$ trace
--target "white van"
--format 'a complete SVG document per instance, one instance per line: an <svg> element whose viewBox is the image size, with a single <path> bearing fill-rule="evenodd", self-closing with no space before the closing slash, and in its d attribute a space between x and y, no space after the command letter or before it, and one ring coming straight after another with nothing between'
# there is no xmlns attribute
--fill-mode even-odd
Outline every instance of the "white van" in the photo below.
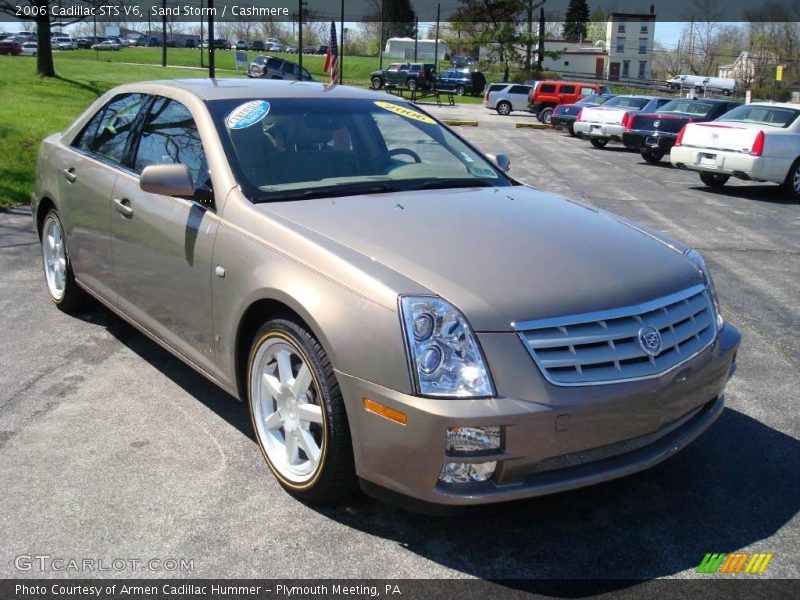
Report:
<svg viewBox="0 0 800 600"><path fill-rule="evenodd" d="M702 91L704 85L704 81L709 77L694 75L679 75L667 81L668 88L675 90L685 88L693 87L698 91Z"/></svg>
<svg viewBox="0 0 800 600"><path fill-rule="evenodd" d="M704 80L703 85L706 91L710 91L724 94L725 95L731 95L735 93L737 88L737 83L735 79L727 78L709 77Z"/></svg>

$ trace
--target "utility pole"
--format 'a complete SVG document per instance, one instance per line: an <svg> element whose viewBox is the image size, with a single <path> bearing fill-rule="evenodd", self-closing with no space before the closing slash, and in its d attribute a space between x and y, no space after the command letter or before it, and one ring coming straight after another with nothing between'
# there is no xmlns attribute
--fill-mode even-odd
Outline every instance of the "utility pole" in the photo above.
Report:
<svg viewBox="0 0 800 600"><path fill-rule="evenodd" d="M545 25L544 7L540 7L540 12L538 32L537 57L537 69L541 72L544 58L544 47Z"/></svg>
<svg viewBox="0 0 800 600"><path fill-rule="evenodd" d="M214 9L213 4L214 0L208 0L209 15L208 16L208 28L209 50L209 76L211 79L215 78L215 59L214 36Z"/></svg>
<svg viewBox="0 0 800 600"><path fill-rule="evenodd" d="M203 11L203 0L200 0L200 10L201 8L200 16L201 14L200 23L200 39L199 43L200 55L201 68L205 67L204 62L204 58L203 49L202 45L204 37L204 21L202 17Z"/></svg>
<svg viewBox="0 0 800 600"><path fill-rule="evenodd" d="M414 61L417 62L418 58L418 42L419 32L418 27L419 25L418 16L415 16L415 35L414 42L415 42L414 49Z"/></svg>
<svg viewBox="0 0 800 600"><path fill-rule="evenodd" d="M529 72L531 69L532 43L532 36L533 26L532 22L533 16L533 0L528 0L527 15L527 27L528 39L526 43L526 51L525 70Z"/></svg>
<svg viewBox="0 0 800 600"><path fill-rule="evenodd" d="M304 9L303 4L304 4L303 0L299 0L298 7L298 49L299 51L298 56L298 60L300 72L302 78L303 60L303 11Z"/></svg>
<svg viewBox="0 0 800 600"><path fill-rule="evenodd" d="M690 70L693 75L695 70L694 67L694 16L692 15L690 23L690 41L689 62L689 66Z"/></svg>
<svg viewBox="0 0 800 600"><path fill-rule="evenodd" d="M166 12L166 0L162 0L162 8L164 12L162 19L162 67L167 67L167 32L166 25L167 21Z"/></svg>
<svg viewBox="0 0 800 600"><path fill-rule="evenodd" d="M438 74L438 49L440 29L440 3L437 3L437 15L435 35L435 40L434 63L434 68Z"/></svg>
<svg viewBox="0 0 800 600"><path fill-rule="evenodd" d="M381 0L380 23L380 27L379 58L379 70L383 70L383 47L384 25L384 8L385 0Z"/></svg>
<svg viewBox="0 0 800 600"><path fill-rule="evenodd" d="M341 5L340 38L341 40L339 56L339 84L341 85L343 81L343 63L345 48L345 35L344 20L345 16L344 9L344 0L341 0Z"/></svg>

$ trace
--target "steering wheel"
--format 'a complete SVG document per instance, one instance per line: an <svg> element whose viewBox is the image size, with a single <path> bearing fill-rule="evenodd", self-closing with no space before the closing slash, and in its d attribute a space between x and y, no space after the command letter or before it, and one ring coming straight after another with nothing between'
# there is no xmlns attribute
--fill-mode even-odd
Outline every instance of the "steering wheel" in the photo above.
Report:
<svg viewBox="0 0 800 600"><path fill-rule="evenodd" d="M414 151L410 149L401 147L393 149L388 152L388 156L391 157L398 155L409 155L417 163L422 163L420 156Z"/></svg>

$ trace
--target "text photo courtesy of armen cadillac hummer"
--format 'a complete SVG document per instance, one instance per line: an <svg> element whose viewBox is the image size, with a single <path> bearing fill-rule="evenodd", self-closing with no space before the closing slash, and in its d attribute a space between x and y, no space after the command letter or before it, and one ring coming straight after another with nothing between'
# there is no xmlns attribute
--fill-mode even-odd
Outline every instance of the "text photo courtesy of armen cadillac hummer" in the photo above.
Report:
<svg viewBox="0 0 800 600"><path fill-rule="evenodd" d="M800 13L794 3L702 0L603 3L590 0L149 1L0 0L0 356L0 596L12 598L99 597L262 597L655 596L793 597L797 594L800 491L800 342L794 333L800 326Z"/></svg>

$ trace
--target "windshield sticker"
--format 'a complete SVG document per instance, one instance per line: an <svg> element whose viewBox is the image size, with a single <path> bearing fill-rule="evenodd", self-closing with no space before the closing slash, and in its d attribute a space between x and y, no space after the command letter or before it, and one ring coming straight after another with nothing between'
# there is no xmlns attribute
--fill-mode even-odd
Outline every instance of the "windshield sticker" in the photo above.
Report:
<svg viewBox="0 0 800 600"><path fill-rule="evenodd" d="M239 106L228 115L225 122L228 129L235 130L247 128L261 121L268 113L270 109L270 104L266 101L255 100L247 102Z"/></svg>
<svg viewBox="0 0 800 600"><path fill-rule="evenodd" d="M392 103L381 101L375 101L374 103L378 106L384 109L407 118L430 124L435 124L434 120L427 116L418 112L414 111Z"/></svg>

